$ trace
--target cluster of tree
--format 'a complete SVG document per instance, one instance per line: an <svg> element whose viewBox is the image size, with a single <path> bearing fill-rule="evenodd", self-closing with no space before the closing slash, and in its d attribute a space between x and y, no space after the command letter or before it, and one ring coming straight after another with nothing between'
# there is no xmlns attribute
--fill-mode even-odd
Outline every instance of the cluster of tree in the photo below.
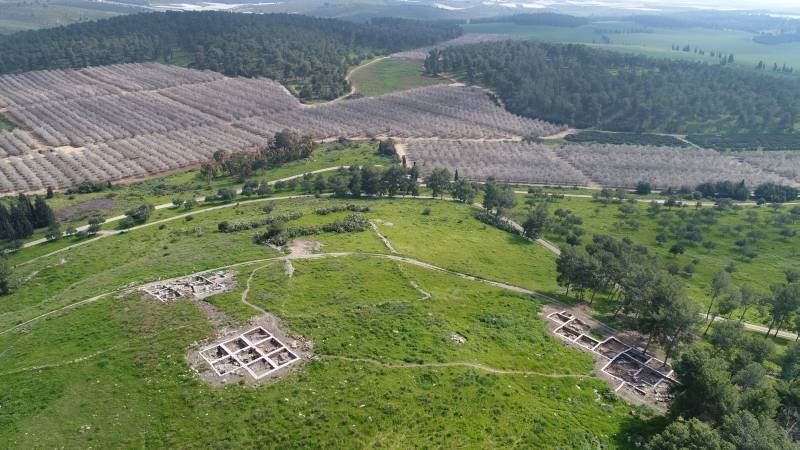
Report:
<svg viewBox="0 0 800 450"><path fill-rule="evenodd" d="M689 147L686 142L673 136L656 134L636 133L629 133L621 132L615 133L596 131L581 131L581 132L566 136L565 140L570 142L585 143L595 143L621 145L643 145L658 146L681 147Z"/></svg>
<svg viewBox="0 0 800 450"><path fill-rule="evenodd" d="M425 62L426 71L433 74L450 73L468 82L481 84L491 88L511 112L527 117L533 117L581 128L598 128L616 131L637 132L645 131L674 133L691 132L699 127L716 132L771 132L792 130L800 115L800 82L782 77L772 77L752 72L730 70L706 63L652 58L595 49L582 45L542 43L523 41L502 41L432 50ZM730 117L734 120L720 121L719 117Z"/></svg>
<svg viewBox="0 0 800 450"><path fill-rule="evenodd" d="M751 191L743 181L739 182L725 181L718 181L716 182L707 182L699 184L695 187L695 191L700 193L703 198L726 198L739 201L744 201L750 199Z"/></svg>
<svg viewBox="0 0 800 450"><path fill-rule="evenodd" d="M588 19L581 17L567 15L554 13L539 13L535 14L518 14L510 16L493 17L473 19L469 22L474 24L483 23L512 23L517 25L530 26L546 26L572 28L590 23Z"/></svg>
<svg viewBox="0 0 800 450"><path fill-rule="evenodd" d="M348 91L345 75L348 67L377 53L387 53L430 45L460 35L461 27L432 22L397 19L374 19L368 24L290 14L233 14L221 12L167 12L130 15L54 28L16 33L0 38L0 73L11 73L42 69L55 69L150 61L170 61L188 57L190 67L217 71L233 76L265 76L279 81L295 90L301 98L334 98Z"/></svg>
<svg viewBox="0 0 800 450"><path fill-rule="evenodd" d="M706 55L706 51L703 48L693 47L689 44L682 46L678 44L673 44L671 48L674 51L680 51L688 53L691 52L702 56ZM721 65L731 64L735 62L735 57L733 53L726 55L719 51L710 51L709 54L710 57L717 57Z"/></svg>
<svg viewBox="0 0 800 450"><path fill-rule="evenodd" d="M268 244L278 246L286 245L290 240L299 237L320 234L321 232L344 233L361 232L370 229L370 222L363 214L356 213L349 215L343 219L324 224L320 227L315 226L295 227L285 227L286 222L278 221L272 222L267 230L254 236L254 241L258 244Z"/></svg>
<svg viewBox="0 0 800 450"><path fill-rule="evenodd" d="M694 191L699 193L704 198L720 199L722 198L740 201L744 201L753 198L761 202L776 203L782 203L797 200L799 191L794 187L772 183L764 183L757 186L752 191L744 182L720 181L703 183L695 187Z"/></svg>
<svg viewBox="0 0 800 450"><path fill-rule="evenodd" d="M589 292L589 302L593 301L596 294L601 293L607 295L611 303L615 305L615 315L620 315L634 328L648 335L645 352L653 342L658 343L665 349L666 356L665 361L670 359L681 345L691 342L701 321L700 309L686 294L680 281L662 269L658 259L648 253L647 248L636 244L627 239L619 240L603 235L597 235L584 247L566 246L557 260L557 283L566 289L567 296L572 291L582 301Z"/></svg>
<svg viewBox="0 0 800 450"><path fill-rule="evenodd" d="M581 227L583 220L569 209L557 208L553 215L549 215L549 206L551 202L564 197L561 195L548 193L539 188L528 188L528 195L526 201L528 211L521 225L524 235L532 239L538 238L546 232L561 236L570 245L580 245L584 231Z"/></svg>
<svg viewBox="0 0 800 450"><path fill-rule="evenodd" d="M416 167L407 168L397 165L393 165L386 168L367 166L360 167L341 168L333 175L328 178L325 188L334 192L334 197L341 198L351 197L356 198L363 196L380 197L386 196L393 197L397 195L410 195L415 196L419 194L419 173Z"/></svg>
<svg viewBox="0 0 800 450"><path fill-rule="evenodd" d="M33 235L35 229L49 227L55 229L58 227L58 222L52 210L43 197L36 195L33 199L21 193L17 197L8 209L3 203L0 203L0 239L14 241L27 238Z"/></svg>
<svg viewBox="0 0 800 450"><path fill-rule="evenodd" d="M396 149L394 141L391 139L387 139L389 140L380 141L378 148L378 153L383 156L393 157L396 156Z"/></svg>
<svg viewBox="0 0 800 450"><path fill-rule="evenodd" d="M65 192L69 195L101 192L112 188L112 183L109 181L84 181L75 186L68 188ZM53 189L48 187L47 194L47 198L52 198L53 194Z"/></svg>
<svg viewBox="0 0 800 450"><path fill-rule="evenodd" d="M0 296L9 294L12 292L11 271L7 262L4 257L0 254Z"/></svg>
<svg viewBox="0 0 800 450"><path fill-rule="evenodd" d="M765 183L756 187L753 194L754 198L760 201L771 203L782 203L796 201L800 192L797 188L789 186L772 183Z"/></svg>
<svg viewBox="0 0 800 450"><path fill-rule="evenodd" d="M785 63L780 66L776 63L773 63L771 70L774 73L786 73L790 74L793 73L793 68L785 64ZM756 66L756 70L762 71L767 70L767 65L763 61L759 61L759 62Z"/></svg>
<svg viewBox="0 0 800 450"><path fill-rule="evenodd" d="M292 131L284 130L275 134L267 144L253 152L239 152L229 153L223 150L216 151L209 160L201 165L200 176L204 178L210 187L212 180L221 176L238 178L242 183L246 180L257 170L292 161L308 158L314 150L315 144L310 136L302 136Z"/></svg>
<svg viewBox="0 0 800 450"><path fill-rule="evenodd" d="M140 225L146 222L155 208L151 205L147 204L143 204L130 210L126 211L125 216L119 223L119 227L122 229L126 229L131 228L137 225Z"/></svg>
<svg viewBox="0 0 800 450"><path fill-rule="evenodd" d="M645 447L649 450L661 450L685 448L708 449L794 449L800 423L800 391L797 381L800 370L800 344L793 343L783 356L777 356L774 343L746 332L741 322L734 320L715 322L707 342L695 344L681 355L674 364L674 370L681 383L674 388L674 399L670 406L668 418L672 421L662 432L651 439Z"/></svg>
<svg viewBox="0 0 800 450"><path fill-rule="evenodd" d="M786 133L778 132L780 133L732 134L717 135L707 134L691 134L687 136L687 140L702 147L723 150L751 150L755 149L772 150L791 150L800 149L800 133Z"/></svg>
<svg viewBox="0 0 800 450"><path fill-rule="evenodd" d="M220 222L218 225L218 231L225 233L230 233L243 231L257 228L263 226L271 226L277 222L284 223L302 218L303 213L298 211L276 215L269 215L260 219L250 220L231 223L227 221ZM266 213L271 214L272 210L270 210Z"/></svg>

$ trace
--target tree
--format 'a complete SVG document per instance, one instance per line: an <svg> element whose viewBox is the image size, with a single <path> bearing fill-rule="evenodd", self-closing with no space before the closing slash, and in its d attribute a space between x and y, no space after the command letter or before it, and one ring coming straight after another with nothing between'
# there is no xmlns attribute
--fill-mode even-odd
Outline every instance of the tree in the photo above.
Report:
<svg viewBox="0 0 800 450"><path fill-rule="evenodd" d="M16 231L13 227L11 223L12 219L10 213L2 203L0 203L0 239L15 239L17 235Z"/></svg>
<svg viewBox="0 0 800 450"><path fill-rule="evenodd" d="M123 224L122 220L121 222L122 228L129 228L134 225L145 223L149 218L151 213L154 209L152 205L147 204L143 204L138 207L130 210L126 212L126 219Z"/></svg>
<svg viewBox="0 0 800 450"><path fill-rule="evenodd" d="M776 330L776 335L781 326L792 314L800 308L800 284L786 284L784 285L774 286L772 290L772 295L768 302L768 307L772 319L767 333L768 337L773 328Z"/></svg>
<svg viewBox="0 0 800 450"><path fill-rule="evenodd" d="M467 204L472 204L478 192L477 186L473 183L463 179L459 179L453 183L451 190L451 195L457 200Z"/></svg>
<svg viewBox="0 0 800 450"><path fill-rule="evenodd" d="M647 195L651 193L652 191L652 187L650 183L645 181L639 181L636 186L636 193L640 195Z"/></svg>
<svg viewBox="0 0 800 450"><path fill-rule="evenodd" d="M395 157L397 153L396 154L396 149L395 142L391 139L379 142L378 151L380 155L384 156Z"/></svg>
<svg viewBox="0 0 800 450"><path fill-rule="evenodd" d="M723 317L729 319L732 313L742 305L742 297L741 290L734 287L731 287L719 300L716 312ZM716 318L716 314L714 314L714 318Z"/></svg>
<svg viewBox="0 0 800 450"><path fill-rule="evenodd" d="M800 343L795 342L791 344L780 360L781 372L781 378L788 381L796 381L800 376Z"/></svg>
<svg viewBox="0 0 800 450"><path fill-rule="evenodd" d="M231 188L224 187L219 189L216 198L224 202L229 202L235 199L237 194L235 190Z"/></svg>
<svg viewBox="0 0 800 450"><path fill-rule="evenodd" d="M596 276L598 262L584 250L576 247L571 246L563 249L556 262L557 274L557 283L566 289L565 295L569 295L570 288L576 293L576 297L580 300L584 299L585 290L597 290L600 284Z"/></svg>
<svg viewBox="0 0 800 450"><path fill-rule="evenodd" d="M29 219L29 214L25 213L24 209L17 206L12 207L10 216L11 228L15 231L13 239L21 239L31 237L34 231L34 228Z"/></svg>
<svg viewBox="0 0 800 450"><path fill-rule="evenodd" d="M48 186L46 190L46 199L52 199L54 196L54 191L52 187Z"/></svg>
<svg viewBox="0 0 800 450"><path fill-rule="evenodd" d="M748 310L752 307L760 303L764 296L758 293L749 285L744 285L739 289L740 293L740 307L742 310L739 319L740 323L743 320Z"/></svg>
<svg viewBox="0 0 800 450"><path fill-rule="evenodd" d="M701 320L700 315L701 311L698 305L681 292L669 295L669 301L660 306L653 319L656 324L654 327L658 332L659 341L665 350L665 364L674 354L675 350L684 344L690 343L694 339Z"/></svg>
<svg viewBox="0 0 800 450"><path fill-rule="evenodd" d="M675 244L668 250L671 254L676 256L685 253L685 248L683 245L679 244Z"/></svg>
<svg viewBox="0 0 800 450"><path fill-rule="evenodd" d="M433 170L426 180L427 187L431 188L433 197L443 197L444 193L450 188L451 173L446 169L442 168L433 169Z"/></svg>
<svg viewBox="0 0 800 450"><path fill-rule="evenodd" d="M712 309L717 298L723 293L731 288L731 278L727 271L722 270L715 273L712 278L711 289L711 299L706 315L706 320L714 320L711 316Z"/></svg>
<svg viewBox="0 0 800 450"><path fill-rule="evenodd" d="M495 215L500 216L506 210L513 208L516 204L516 198L514 193L510 186L498 184L494 179L490 178L483 186L484 194L483 206L487 212L495 211Z"/></svg>
<svg viewBox="0 0 800 450"><path fill-rule="evenodd" d="M87 231L89 235L93 235L97 234L100 230L105 220L104 218L97 216L92 216L88 221L88 226Z"/></svg>
<svg viewBox="0 0 800 450"><path fill-rule="evenodd" d="M5 295L10 294L12 290L10 277L11 277L10 269L5 259L0 258L0 295Z"/></svg>
<svg viewBox="0 0 800 450"><path fill-rule="evenodd" d="M380 175L377 169L373 167L365 166L361 168L361 189L363 193L369 196L377 196L381 192L380 179Z"/></svg>
<svg viewBox="0 0 800 450"><path fill-rule="evenodd" d="M720 434L727 441L735 444L736 450L788 450L797 448L788 438L785 432L772 420L766 417L758 417L748 411L741 411L737 413L725 416L720 427Z"/></svg>
<svg viewBox="0 0 800 450"><path fill-rule="evenodd" d="M37 195L35 198L32 213L32 219L31 221L34 228L40 228L48 226L56 222L55 216L53 212L46 202L45 199Z"/></svg>
<svg viewBox="0 0 800 450"><path fill-rule="evenodd" d="M406 171L403 167L396 165L392 165L381 174L380 181L380 192L381 194L385 192L389 197L393 197L405 189L406 184L405 182L407 178Z"/></svg>
<svg viewBox="0 0 800 450"><path fill-rule="evenodd" d="M356 198L360 197L362 190L361 172L356 171L351 174L350 179L348 183L348 189L351 196Z"/></svg>
<svg viewBox="0 0 800 450"><path fill-rule="evenodd" d="M705 423L697 419L692 418L688 420L678 420L673 422L660 433L652 438L644 447L648 450L735 450L736 446L728 442L722 440L719 434L715 430Z"/></svg>
<svg viewBox="0 0 800 450"><path fill-rule="evenodd" d="M45 237L48 241L54 241L60 239L63 235L60 228L60 224L58 222L54 222L54 223L50 225L46 234Z"/></svg>
<svg viewBox="0 0 800 450"><path fill-rule="evenodd" d="M548 224L549 218L547 203L542 202L538 207L529 213L526 219L522 224L523 232L524 236L530 239L538 239L545 230Z"/></svg>
<svg viewBox="0 0 800 450"><path fill-rule="evenodd" d="M717 423L721 418L738 410L739 399L737 390L732 383L727 363L722 359L711 355L705 350L694 347L681 354L673 366L677 376L682 382L674 387L674 399L669 409L672 417L696 418Z"/></svg>

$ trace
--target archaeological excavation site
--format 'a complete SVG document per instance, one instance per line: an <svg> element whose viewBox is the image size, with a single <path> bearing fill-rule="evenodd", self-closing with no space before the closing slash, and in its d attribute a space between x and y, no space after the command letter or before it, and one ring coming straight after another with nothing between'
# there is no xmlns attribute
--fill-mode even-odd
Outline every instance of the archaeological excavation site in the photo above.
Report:
<svg viewBox="0 0 800 450"><path fill-rule="evenodd" d="M626 344L620 337L598 332L588 322L577 317L571 312L564 310L551 313L546 316L557 325L553 333L572 346L591 353L602 363L601 371L604 379L610 382L615 391L634 401L640 400L644 403L665 405L671 398L671 388L678 383L670 365L639 348Z"/></svg>

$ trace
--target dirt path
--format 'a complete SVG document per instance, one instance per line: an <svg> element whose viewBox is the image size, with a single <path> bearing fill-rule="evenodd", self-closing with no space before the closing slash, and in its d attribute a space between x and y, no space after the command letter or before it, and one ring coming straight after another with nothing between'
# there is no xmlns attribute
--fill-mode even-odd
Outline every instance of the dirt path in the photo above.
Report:
<svg viewBox="0 0 800 450"><path fill-rule="evenodd" d="M374 222L370 222L371 227L377 236L384 244L391 253L396 254L398 253L396 249L394 248L390 242L385 236L381 234L377 226Z"/></svg>
<svg viewBox="0 0 800 450"><path fill-rule="evenodd" d="M247 298L251 289L252 282L254 277L257 272L267 267L271 267L274 263L270 263L252 270L249 276L246 283L246 287L241 296L241 301L246 305L255 310L263 315L268 315L267 311L249 302Z"/></svg>
<svg viewBox="0 0 800 450"><path fill-rule="evenodd" d="M167 218L155 223L160 223L178 218L183 218L192 214L202 212L211 211L240 204L245 204L257 201L264 201L271 198L264 198L260 199L247 200L219 205L188 212L172 218ZM284 182L301 178L305 175L305 173L273 180L266 183L270 185L274 185L279 182ZM306 173L317 174L338 170L340 167L349 168L349 166L335 166L316 170ZM36 240L24 243L23 248L27 248L49 242L43 238ZM117 222L125 218L125 215L118 215L105 220L104 224ZM166 203L154 206L155 211L174 207L174 203ZM126 230L101 230L100 235L111 235L118 234ZM206 202L209 198L201 196L194 199L198 203ZM285 197L273 197L274 200L280 200L290 198L297 198L301 196L287 196ZM76 227L76 231L83 231L88 230L88 225ZM145 224L128 229L129 231L143 227L150 224ZM237 188L236 193L241 195L242 189ZM58 252L53 253L41 256L43 257L50 256Z"/></svg>
<svg viewBox="0 0 800 450"><path fill-rule="evenodd" d="M506 375L515 375L536 376L552 378L568 378L583 379L594 378L592 375L547 373L530 371L499 369L476 363L464 362L424 363L385 363L377 360L362 358L354 358L342 356L330 355L316 355L315 358L326 360L334 360L361 363L370 364L384 368L399 369L441 368L456 367L460 367L473 369L495 374Z"/></svg>
<svg viewBox="0 0 800 450"><path fill-rule="evenodd" d="M572 128L568 129L552 135L540 137L540 139L547 140L555 140L562 139L570 135L576 134L582 130Z"/></svg>
<svg viewBox="0 0 800 450"><path fill-rule="evenodd" d="M386 59L390 58L390 56L383 56L371 60L365 63L355 67L349 70L345 78L346 82L351 86L350 92L328 102L325 102L325 104L330 104L339 102L348 98L352 96L357 93L357 88L352 82L352 77L354 73L367 67L374 64Z"/></svg>
<svg viewBox="0 0 800 450"><path fill-rule="evenodd" d="M115 230L86 241L72 245L18 264L20 266L96 241L101 238L160 224L184 218L190 215L231 207L241 204L250 204L260 202L314 197L312 195L298 195L294 196L274 197L262 198L215 206L140 225L127 230ZM373 255L405 262L426 268L456 275L466 279L483 282L497 287L531 295L535 295L548 301L557 303L569 308L569 306L551 297L523 288L496 281L482 279L482 278L442 268L414 259L395 255L389 255L373 254ZM35 321L61 311L97 301L107 296L121 291L113 291L43 314L4 331L0 331L1 335ZM316 254L290 257L294 259L313 259L325 257L350 256L356 253L345 252L341 253ZM555 255L560 255L561 251L555 244L544 239L537 239L536 242ZM245 262L219 268L205 270L201 273L265 261L272 261L281 260L288 257L277 257L272 258ZM760 325L743 322L744 327L748 330L765 333L767 329ZM797 334L786 331L779 331L778 336L785 339L795 339ZM390 242L378 233L390 251L394 250ZM511 219L505 219L518 230L523 228ZM419 196L413 198L441 200L426 196ZM315 172L335 170L340 166L320 170ZM287 179L302 177L301 174ZM260 309L253 305L249 305L255 309ZM452 201L452 199L446 198L443 200ZM481 205L472 205L478 207Z"/></svg>

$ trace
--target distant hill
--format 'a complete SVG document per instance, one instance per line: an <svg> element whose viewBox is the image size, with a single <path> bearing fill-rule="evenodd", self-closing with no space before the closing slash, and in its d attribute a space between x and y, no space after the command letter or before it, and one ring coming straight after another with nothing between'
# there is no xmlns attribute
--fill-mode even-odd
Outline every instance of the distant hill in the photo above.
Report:
<svg viewBox="0 0 800 450"><path fill-rule="evenodd" d="M157 61L182 64L193 68L214 70L232 76L264 76L280 81L303 99L328 99L337 97L348 90L345 77L348 67L370 57L428 45L459 36L462 32L457 25L399 19L373 19L368 24L287 14L248 15L219 12L166 12L128 15L92 22L35 31L21 32L0 38L0 73L14 73L32 70L72 68L123 63Z"/></svg>

